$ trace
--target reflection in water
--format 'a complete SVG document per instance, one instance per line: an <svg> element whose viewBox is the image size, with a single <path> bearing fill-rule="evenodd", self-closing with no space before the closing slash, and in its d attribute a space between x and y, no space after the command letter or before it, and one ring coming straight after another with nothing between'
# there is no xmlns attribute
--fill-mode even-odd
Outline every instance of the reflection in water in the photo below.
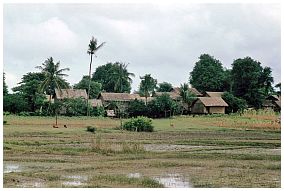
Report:
<svg viewBox="0 0 284 191"><path fill-rule="evenodd" d="M193 186L189 183L190 182L184 180L184 179L181 175L177 174L168 174L167 176L155 177L154 179L158 181L160 183L164 185L165 187L170 188L188 188Z"/></svg>

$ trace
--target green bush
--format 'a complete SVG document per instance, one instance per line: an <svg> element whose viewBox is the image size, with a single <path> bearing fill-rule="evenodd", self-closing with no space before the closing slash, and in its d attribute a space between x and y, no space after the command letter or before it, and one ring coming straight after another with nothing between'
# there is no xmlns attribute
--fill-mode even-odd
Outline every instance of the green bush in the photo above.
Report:
<svg viewBox="0 0 284 191"><path fill-rule="evenodd" d="M90 132L95 133L96 129L96 128L91 126L87 126L87 131Z"/></svg>
<svg viewBox="0 0 284 191"><path fill-rule="evenodd" d="M135 118L132 118L123 124L123 129L130 131L135 131L140 132L144 131L145 132L153 132L154 128L152 124L152 120L146 117L139 117Z"/></svg>
<svg viewBox="0 0 284 191"><path fill-rule="evenodd" d="M3 122L3 125L6 125L7 123L7 121L5 119Z"/></svg>

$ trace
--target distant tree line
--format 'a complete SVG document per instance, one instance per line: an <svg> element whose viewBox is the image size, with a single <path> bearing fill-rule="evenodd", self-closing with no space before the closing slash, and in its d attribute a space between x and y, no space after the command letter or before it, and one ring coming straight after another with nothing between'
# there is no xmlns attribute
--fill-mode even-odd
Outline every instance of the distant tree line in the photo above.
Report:
<svg viewBox="0 0 284 191"><path fill-rule="evenodd" d="M9 93L5 80L5 72L3 76L3 87L4 111L17 114L25 112L35 114L54 115L58 112L52 104L57 105L63 104L67 110L66 114L70 116L77 115L86 115L90 104L83 104L82 100L65 100L65 103L51 103L51 98L54 94L56 89L70 88L79 89L85 89L90 99L97 98L100 92L130 93L132 80L135 75L127 70L128 64L121 62L110 62L104 65L98 66L92 74L83 76L81 80L72 86L64 78L68 75L63 72L69 71L69 68L60 68L60 62L55 63L52 57L44 61L42 65L36 67L40 72L29 72L23 76L17 86L12 88L13 93ZM192 70L189 74L189 84L200 92L211 91L225 91L223 98L230 106L226 109L227 113L232 112L236 112L248 107L260 108L264 100L268 95L275 94L281 95L281 83L276 84L274 89L271 68L261 66L261 63L249 57L241 58L234 60L232 64L232 69L227 69L223 67L221 62L210 55L206 54L202 54ZM173 88L172 84L168 82L164 82L160 83L149 74L145 74L144 76L140 76L141 81L137 93L146 98L146 105L141 101L135 101L131 102L127 111L127 116L137 116L141 115L155 117L168 116L183 113L185 105L172 100L169 96L165 94L152 101L148 101L149 97L155 95L155 92L170 92ZM194 97L188 90L188 83L183 83L180 87L180 95L183 103L190 107ZM90 42L88 52L91 56L90 69L94 52L103 45L91 45L93 38ZM103 115L103 109L90 110L90 115Z"/></svg>

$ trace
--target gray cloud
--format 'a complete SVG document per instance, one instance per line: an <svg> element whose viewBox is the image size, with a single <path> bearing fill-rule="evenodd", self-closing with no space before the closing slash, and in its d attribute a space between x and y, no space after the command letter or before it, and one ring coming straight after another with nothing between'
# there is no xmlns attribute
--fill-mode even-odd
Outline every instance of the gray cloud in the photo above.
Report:
<svg viewBox="0 0 284 191"><path fill-rule="evenodd" d="M230 68L234 59L250 56L263 64L272 68L275 83L280 81L280 70L281 64L280 53L281 43L280 4L274 4L151 4L4 4L4 70L7 74L7 81L9 88L14 87L23 75L30 71L36 71L35 66L40 65L46 58L53 56L55 60L60 60L62 67L69 67L71 70L67 79L72 84L77 83L88 71L89 57L86 52L88 43L91 36L95 36L99 42L106 41L106 45L97 53L97 57L94 62L94 68L108 62L121 61L129 64L129 71L136 74L132 88L137 89L140 82L139 76L150 73L161 82L166 81L176 85L188 81L189 74L201 53L209 53L222 62L225 67Z"/></svg>

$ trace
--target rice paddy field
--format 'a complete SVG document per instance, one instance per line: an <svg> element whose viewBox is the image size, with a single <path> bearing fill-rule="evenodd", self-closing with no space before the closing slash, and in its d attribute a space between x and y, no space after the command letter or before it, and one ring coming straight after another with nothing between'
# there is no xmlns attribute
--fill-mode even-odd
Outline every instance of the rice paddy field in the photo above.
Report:
<svg viewBox="0 0 284 191"><path fill-rule="evenodd" d="M29 117L8 115L3 118L8 123L4 125L3 155L4 188L39 187L45 188L56 187L135 187L242 187L268 187L272 188L281 186L281 144L280 139L281 131L278 114L263 112L248 112L243 115L180 116L167 119L153 119L154 132L129 132L120 129L120 120L107 118L67 117L59 117L59 128L52 128L55 118L49 117ZM96 132L87 131L87 126L96 127Z"/></svg>

